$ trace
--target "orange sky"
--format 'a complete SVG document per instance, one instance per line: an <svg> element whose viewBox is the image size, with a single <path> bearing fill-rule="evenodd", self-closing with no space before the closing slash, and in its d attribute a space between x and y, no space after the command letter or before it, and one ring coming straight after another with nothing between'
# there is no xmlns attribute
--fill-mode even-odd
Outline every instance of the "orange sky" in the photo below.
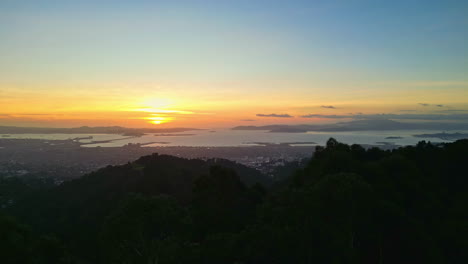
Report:
<svg viewBox="0 0 468 264"><path fill-rule="evenodd" d="M65 91L52 93L48 92L26 92L10 91L0 98L1 110L0 125L41 126L65 127L86 125L93 126L107 126L116 125L132 127L189 127L204 128L227 127L239 125L255 125L297 123L336 122L336 120L313 118L302 118L298 116L310 114L339 115L389 113L401 113L400 110L411 110L415 113L429 113L441 110L434 104L444 104L444 109L465 109L464 98L468 98L468 89L448 94L446 89L433 89L429 95L425 90L417 91L386 90L354 89L349 94L345 90L335 96L336 89L311 89L313 93L304 92L267 94L256 92L245 94L233 91L226 92L226 96L189 90L175 89L172 93L170 88L159 97L157 92L150 95L143 91L129 92L109 89L102 92L84 87L76 92ZM292 118L259 117L255 114L274 114L289 114ZM432 103L433 107L423 107L417 102ZM335 108L323 108L322 105L330 105ZM107 95L105 91L111 91Z"/></svg>

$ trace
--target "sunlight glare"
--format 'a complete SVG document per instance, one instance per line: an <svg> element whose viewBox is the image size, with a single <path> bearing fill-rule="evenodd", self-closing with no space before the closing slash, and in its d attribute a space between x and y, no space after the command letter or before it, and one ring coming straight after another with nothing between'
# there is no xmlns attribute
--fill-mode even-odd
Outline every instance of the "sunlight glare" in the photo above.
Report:
<svg viewBox="0 0 468 264"><path fill-rule="evenodd" d="M142 119L150 120L149 122L150 124L154 124L158 125L170 122L171 121L175 119L172 117L156 115L152 115L154 116L145 117Z"/></svg>

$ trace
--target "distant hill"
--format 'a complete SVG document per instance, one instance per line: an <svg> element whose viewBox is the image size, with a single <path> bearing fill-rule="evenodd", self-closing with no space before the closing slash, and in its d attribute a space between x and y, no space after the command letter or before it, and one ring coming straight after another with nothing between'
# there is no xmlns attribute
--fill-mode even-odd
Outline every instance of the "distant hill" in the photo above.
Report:
<svg viewBox="0 0 468 264"><path fill-rule="evenodd" d="M259 183L266 186L271 184L271 178L256 170L228 160L220 159L211 159L207 160L178 158L173 156L153 154L148 156L144 156L133 162L118 166L109 166L75 180L69 181L53 189L35 192L19 201L15 201L15 206L11 210L13 214L24 219L30 219L27 222L37 229L57 234L62 238L85 244L87 240L96 240L95 236L108 215L119 206L120 202L131 194L140 194L146 196L154 196L161 195L174 198L182 204L190 203L193 195L194 184L197 179L210 174L210 167L219 166L230 169L236 173L242 183L249 186ZM87 227L82 229L75 228L76 226Z"/></svg>
<svg viewBox="0 0 468 264"><path fill-rule="evenodd" d="M36 127L27 127L5 126L0 126L0 134L50 134L54 133L63 134L110 134L133 135L139 135L143 133L169 133L182 132L195 130L199 130L201 129L189 128L127 128L118 126L100 127L90 127L86 126L71 128L58 128Z"/></svg>
<svg viewBox="0 0 468 264"><path fill-rule="evenodd" d="M425 134L419 134L413 135L414 137L427 138L437 138L445 140L451 140L468 139L468 133L449 133L441 132L443 133Z"/></svg>
<svg viewBox="0 0 468 264"><path fill-rule="evenodd" d="M39 203L33 208L50 209L53 214L60 210L92 208L103 210L103 204L110 200L116 200L130 193L140 193L146 195L166 195L174 197L183 203L190 201L194 182L198 178L208 174L212 166L220 166L235 171L241 182L247 186L251 186L258 183L264 186L270 186L273 180L257 170L226 159L210 159L206 160L196 159L188 159L156 154L144 156L133 162L117 166L108 166L74 180L66 182L47 193L41 193L33 202L28 196L28 202ZM27 213L31 213L30 209L24 208ZM39 210L38 217L42 214ZM24 206L32 206L30 203Z"/></svg>
<svg viewBox="0 0 468 264"><path fill-rule="evenodd" d="M270 132L293 133L304 133L309 131L328 132L362 131L373 130L381 131L388 130L413 130L417 129L430 130L468 130L468 123L427 122L402 122L386 119L364 119L362 120L356 120L348 122L340 122L332 124L315 124L311 125L307 124L295 125L277 125L255 126L238 126L231 129L234 130L265 130Z"/></svg>

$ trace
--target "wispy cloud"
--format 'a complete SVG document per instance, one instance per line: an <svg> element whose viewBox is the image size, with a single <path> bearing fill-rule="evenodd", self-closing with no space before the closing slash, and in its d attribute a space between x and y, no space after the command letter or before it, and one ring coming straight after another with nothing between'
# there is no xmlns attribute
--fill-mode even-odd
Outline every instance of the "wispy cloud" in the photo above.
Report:
<svg viewBox="0 0 468 264"><path fill-rule="evenodd" d="M447 109L445 110L441 110L438 112L468 112L468 109Z"/></svg>
<svg viewBox="0 0 468 264"><path fill-rule="evenodd" d="M380 114L370 114L366 115L362 114L348 115L330 115L314 114L304 115L300 117L307 118L317 118L340 119L345 119L347 118L364 120L381 120L385 119L398 120L413 120L436 121L468 121L468 114L387 114L384 113Z"/></svg>
<svg viewBox="0 0 468 264"><path fill-rule="evenodd" d="M338 119L349 118L353 118L356 116L354 115L331 115L313 114L309 114L307 115L303 115L299 117L306 118L321 118Z"/></svg>
<svg viewBox="0 0 468 264"><path fill-rule="evenodd" d="M195 114L194 112L190 111L177 110L167 109L146 108L145 108L138 108L134 109L124 109L124 111L144 112L150 113L169 114Z"/></svg>
<svg viewBox="0 0 468 264"><path fill-rule="evenodd" d="M321 108L334 109L336 109L336 107L331 105L322 105Z"/></svg>
<svg viewBox="0 0 468 264"><path fill-rule="evenodd" d="M0 113L0 117L10 117L14 118L15 117L26 117L33 116L31 117L40 116L46 116L61 115L59 114L52 114L34 113L30 113L12 114L6 114Z"/></svg>
<svg viewBox="0 0 468 264"><path fill-rule="evenodd" d="M255 121L257 120L251 119L242 119L239 121L243 121L250 122Z"/></svg>
<svg viewBox="0 0 468 264"><path fill-rule="evenodd" d="M418 104L424 107L434 106L439 107L445 107L445 105L441 104L432 104L424 103L420 103Z"/></svg>
<svg viewBox="0 0 468 264"><path fill-rule="evenodd" d="M435 120L444 121L468 121L468 114L377 114L375 115L367 115L359 116L356 118L367 119L382 119L405 120L414 120L437 121Z"/></svg>
<svg viewBox="0 0 468 264"><path fill-rule="evenodd" d="M294 117L288 114L276 114L272 113L274 114L256 114L256 116L261 117L269 117L284 118L290 118Z"/></svg>

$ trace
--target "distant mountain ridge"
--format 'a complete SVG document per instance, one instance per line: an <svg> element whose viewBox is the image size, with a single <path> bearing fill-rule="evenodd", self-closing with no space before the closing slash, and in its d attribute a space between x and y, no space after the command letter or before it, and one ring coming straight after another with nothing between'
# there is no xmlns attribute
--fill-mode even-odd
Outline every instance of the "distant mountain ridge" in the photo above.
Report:
<svg viewBox="0 0 468 264"><path fill-rule="evenodd" d="M468 123L458 123L436 122L402 122L386 119L374 119L370 120L358 120L347 122L342 122L331 124L312 124L290 125L282 125L250 126L238 126L231 129L234 130L266 130L270 132L291 133L304 133L309 131L326 132L338 132L355 131L378 130L415 130L419 129L434 130L468 130Z"/></svg>
<svg viewBox="0 0 468 264"><path fill-rule="evenodd" d="M92 127L86 126L71 128L58 128L36 127L26 127L4 126L0 126L0 134L50 134L54 133L65 134L131 134L154 133L170 133L191 131L196 130L201 130L194 128L128 128L119 126L97 127Z"/></svg>

